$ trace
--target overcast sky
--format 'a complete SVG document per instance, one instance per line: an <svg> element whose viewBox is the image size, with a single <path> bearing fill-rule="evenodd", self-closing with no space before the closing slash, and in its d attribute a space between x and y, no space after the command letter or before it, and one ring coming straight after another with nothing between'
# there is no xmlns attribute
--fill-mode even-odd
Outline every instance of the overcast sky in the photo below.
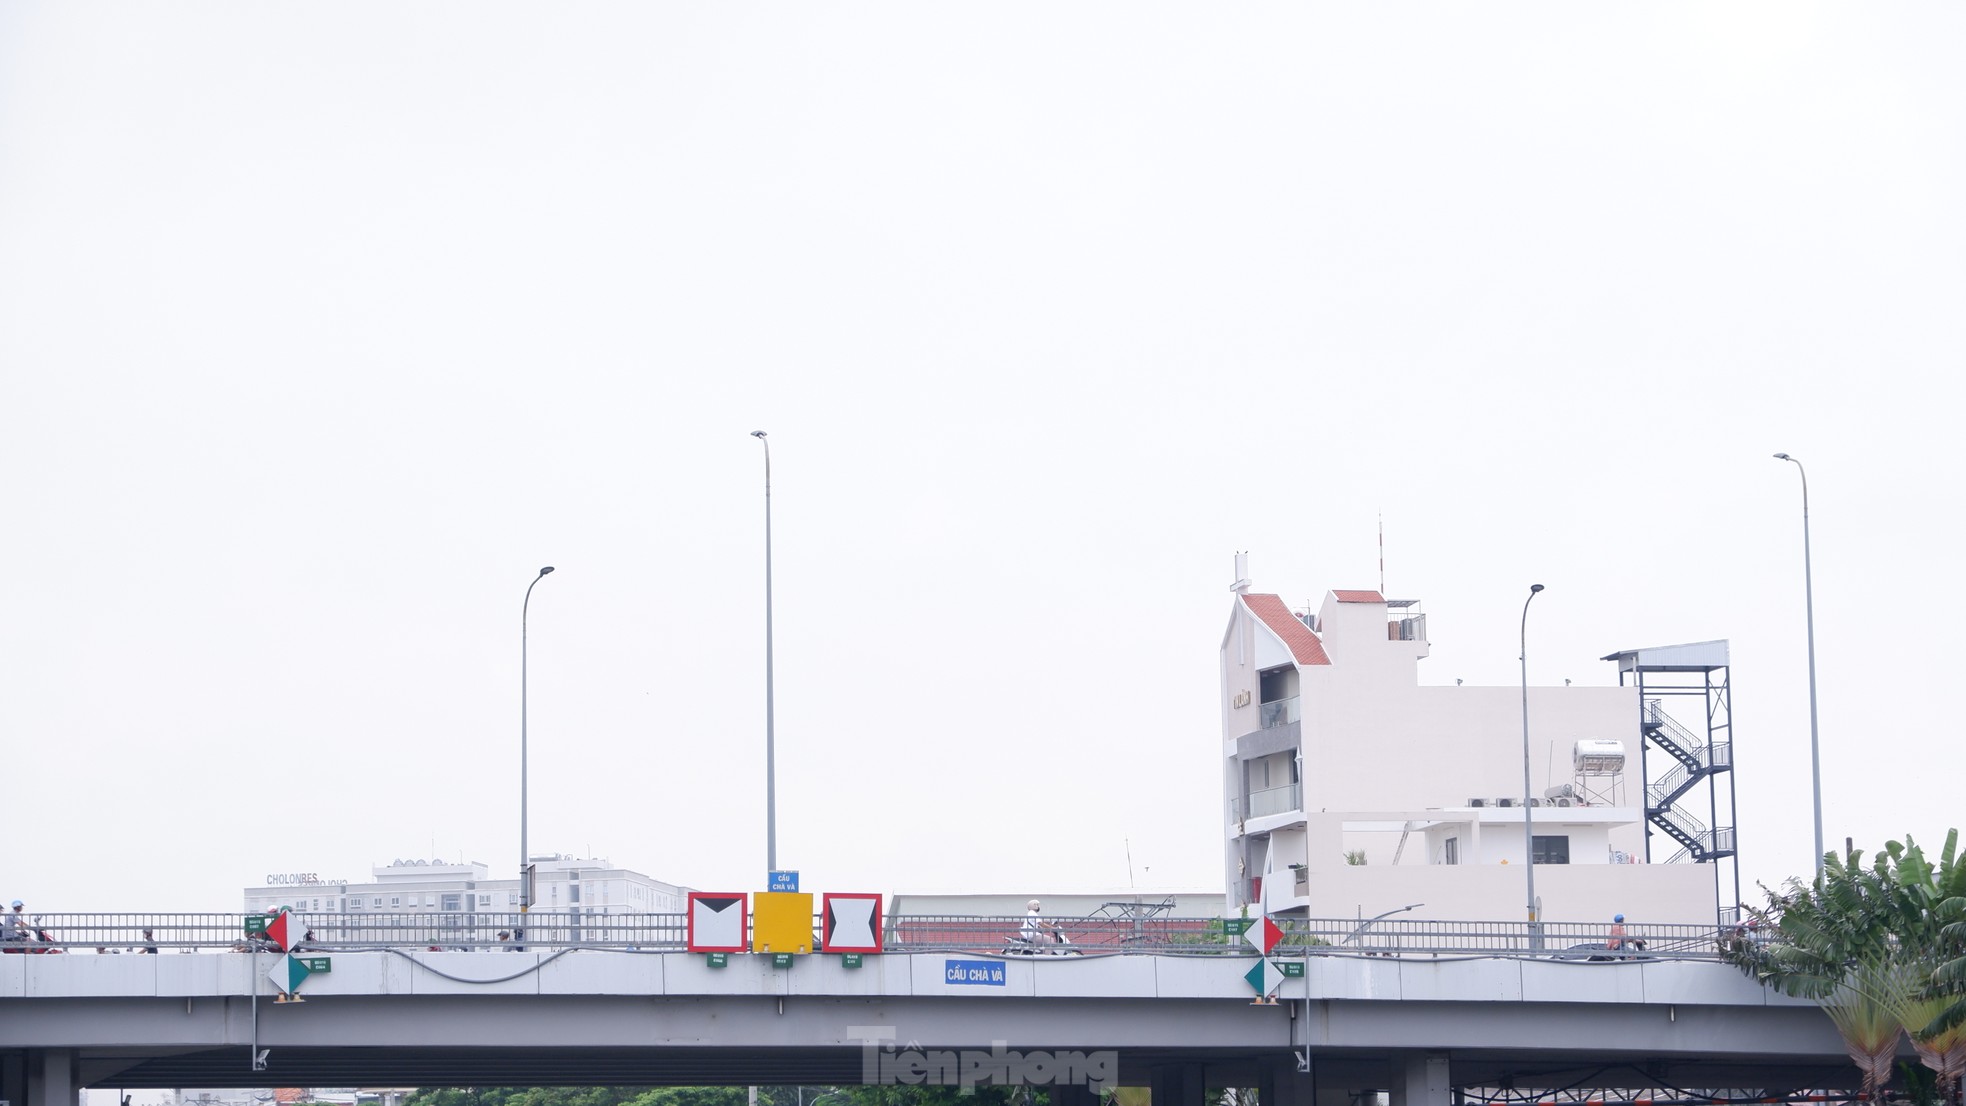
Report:
<svg viewBox="0 0 1966 1106"><path fill-rule="evenodd" d="M1732 639L1743 876L1772 882L1811 868L1801 486L1784 450L1810 466L1826 834L1870 847L1908 832L1935 845L1959 818L1957 398L1966 345L1966 9L1956 4L1708 4L272 4L8 3L0 7L0 740L5 896L47 911L231 910L276 871L356 879L400 856L477 859L509 878L518 860L521 599L542 564L530 614L530 842L710 890L764 883L764 428L774 449L779 860L815 891L1214 889L1222 884L1217 662L1236 550L1250 550L1256 589L1314 606L1327 588L1376 588L1383 515L1386 588L1430 613L1425 683L1515 684L1521 597L1545 583L1529 626L1531 682L1616 683L1605 653L1647 644Z"/></svg>

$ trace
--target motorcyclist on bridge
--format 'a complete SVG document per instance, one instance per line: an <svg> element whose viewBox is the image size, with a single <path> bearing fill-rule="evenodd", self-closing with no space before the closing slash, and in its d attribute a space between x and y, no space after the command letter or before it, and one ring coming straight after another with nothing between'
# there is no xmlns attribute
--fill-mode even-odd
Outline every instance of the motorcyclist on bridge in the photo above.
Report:
<svg viewBox="0 0 1966 1106"><path fill-rule="evenodd" d="M1039 899L1031 899L1028 904L1028 911L1020 931L1020 936L1027 942L1033 945L1060 943L1060 931L1056 924L1045 921L1041 914L1041 904Z"/></svg>

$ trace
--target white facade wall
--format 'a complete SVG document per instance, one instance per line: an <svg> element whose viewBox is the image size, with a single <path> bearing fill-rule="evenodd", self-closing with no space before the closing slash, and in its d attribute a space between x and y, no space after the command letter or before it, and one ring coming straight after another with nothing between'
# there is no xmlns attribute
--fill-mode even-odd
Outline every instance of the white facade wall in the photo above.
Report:
<svg viewBox="0 0 1966 1106"><path fill-rule="evenodd" d="M1397 866L1338 867L1309 875L1315 893L1310 916L1322 918L1367 918L1410 904L1423 904L1400 918L1523 923L1526 915L1526 881L1521 865ZM1632 925L1714 922L1714 866L1687 863L1638 865L1537 865L1536 892L1543 905L1542 920L1552 922L1608 923L1615 913L1626 913ZM1270 909L1287 909L1290 900L1279 900Z"/></svg>

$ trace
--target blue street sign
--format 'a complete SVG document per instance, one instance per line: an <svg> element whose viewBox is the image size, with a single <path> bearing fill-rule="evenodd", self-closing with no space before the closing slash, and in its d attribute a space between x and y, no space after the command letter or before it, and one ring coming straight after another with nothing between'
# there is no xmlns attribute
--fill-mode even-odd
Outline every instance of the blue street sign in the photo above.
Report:
<svg viewBox="0 0 1966 1106"><path fill-rule="evenodd" d="M1006 986L1005 964L999 961L981 961L949 959L945 961L945 983L952 985Z"/></svg>
<svg viewBox="0 0 1966 1106"><path fill-rule="evenodd" d="M799 874L797 870L771 871L768 878L768 892L791 892L795 893L799 891Z"/></svg>

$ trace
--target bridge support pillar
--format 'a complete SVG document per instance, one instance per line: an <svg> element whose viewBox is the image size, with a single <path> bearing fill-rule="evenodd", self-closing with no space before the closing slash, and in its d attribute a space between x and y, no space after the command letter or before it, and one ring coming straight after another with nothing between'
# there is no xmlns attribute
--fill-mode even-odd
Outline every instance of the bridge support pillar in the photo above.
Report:
<svg viewBox="0 0 1966 1106"><path fill-rule="evenodd" d="M79 1106L80 1097L74 1071L76 1057L72 1050L49 1049L31 1057L28 1064L26 1106Z"/></svg>
<svg viewBox="0 0 1966 1106"><path fill-rule="evenodd" d="M1390 1106L1450 1106L1452 1097L1448 1057L1441 1053L1417 1053L1395 1057Z"/></svg>
<svg viewBox="0 0 1966 1106"><path fill-rule="evenodd" d="M24 1059L19 1055L0 1055L0 1099L12 1103L26 1103L26 1067Z"/></svg>
<svg viewBox="0 0 1966 1106"><path fill-rule="evenodd" d="M1171 1064L1153 1068L1150 1079L1152 1106L1205 1106L1205 1080L1202 1066L1198 1064Z"/></svg>
<svg viewBox="0 0 1966 1106"><path fill-rule="evenodd" d="M1289 1068L1277 1068L1266 1072L1257 1087L1259 1106L1317 1106L1313 1073L1296 1072L1294 1065Z"/></svg>

